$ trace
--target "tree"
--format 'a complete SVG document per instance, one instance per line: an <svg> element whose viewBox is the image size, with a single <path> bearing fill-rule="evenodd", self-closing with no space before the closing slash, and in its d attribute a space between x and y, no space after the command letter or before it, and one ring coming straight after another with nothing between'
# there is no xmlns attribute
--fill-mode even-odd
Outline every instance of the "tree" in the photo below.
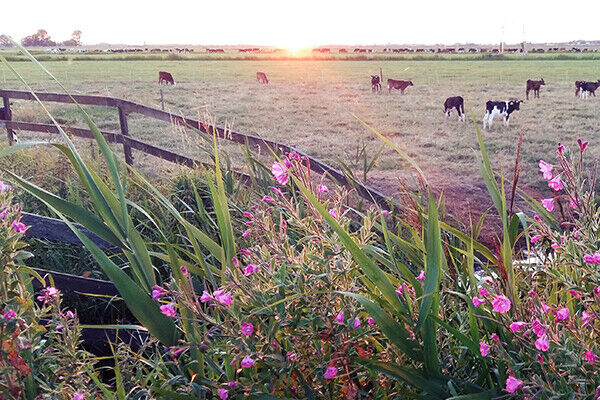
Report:
<svg viewBox="0 0 600 400"><path fill-rule="evenodd" d="M12 47L14 46L12 42L10 41L8 36L3 34L1 35L0 36L0 48L5 47Z"/></svg>
<svg viewBox="0 0 600 400"><path fill-rule="evenodd" d="M72 34L70 39L63 42L61 44L65 46L80 46L81 44L81 40L82 32L79 30L75 30Z"/></svg>
<svg viewBox="0 0 600 400"><path fill-rule="evenodd" d="M21 40L21 44L24 46L54 46L58 43L52 41L46 30L40 29L34 34L26 37Z"/></svg>

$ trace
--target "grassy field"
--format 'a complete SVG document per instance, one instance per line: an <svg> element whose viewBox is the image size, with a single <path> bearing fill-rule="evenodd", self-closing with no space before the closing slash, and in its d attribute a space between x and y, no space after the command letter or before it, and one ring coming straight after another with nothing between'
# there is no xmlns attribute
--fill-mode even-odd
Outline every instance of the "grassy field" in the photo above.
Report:
<svg viewBox="0 0 600 400"><path fill-rule="evenodd" d="M445 122L441 106L447 96L464 96L467 112L472 111L480 127L486 100L525 99L525 80L543 77L548 85L541 89L541 98L526 101L511 119L512 126L506 129L498 119L492 131L483 133L494 164L507 175L512 175L517 139L522 128L524 132L522 182L546 195L550 193L537 171L537 161L542 158L551 161L557 141L572 147L579 136L590 141L593 156L600 156L599 124L600 120L600 97L584 101L574 97L574 80L595 80L600 78L600 62L589 60L521 59L503 61L459 60L433 61L266 61L178 61L51 61L44 65L74 93L111 95L159 107L159 87L156 82L158 70L170 71L177 82L176 87L163 87L166 109L192 116L211 114L222 124L230 124L234 129L287 143L335 165L342 161L358 170L357 147L364 140L372 156L382 144L352 116L358 116L416 158L436 189L445 191L459 213L471 206L480 209L485 195L477 164L473 122L459 123L454 115ZM163 123L132 117L129 128L135 137L185 153L200 157L193 137ZM390 194L396 193L398 178L405 176L404 167L392 149L385 149L367 182ZM373 94L370 87L370 74L378 74L381 67L385 78L410 79L414 82L403 97L398 91ZM57 87L30 63L14 62L14 66L36 90L57 91ZM92 114L104 130L118 131L117 111L92 108ZM30 103L15 102L15 119L45 121L38 107ZM68 106L53 106L54 113L63 121L81 126L81 119ZM4 88L23 88L4 66L0 66L0 86ZM256 71L264 71L272 82L267 86L258 84L255 79Z"/></svg>

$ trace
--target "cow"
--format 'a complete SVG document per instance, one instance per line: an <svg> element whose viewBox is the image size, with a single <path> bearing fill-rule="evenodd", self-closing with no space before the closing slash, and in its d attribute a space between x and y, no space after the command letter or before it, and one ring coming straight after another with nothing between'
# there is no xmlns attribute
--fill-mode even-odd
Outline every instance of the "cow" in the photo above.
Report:
<svg viewBox="0 0 600 400"><path fill-rule="evenodd" d="M371 79L372 89L373 92L380 91L381 91L381 87L380 76L376 75L371 75Z"/></svg>
<svg viewBox="0 0 600 400"><path fill-rule="evenodd" d="M508 101L488 101L486 104L486 112L483 118L483 129L485 130L487 124L489 130L491 130L494 117L501 114L504 118L504 125L508 127L509 125L509 120L511 113L515 111L520 109L520 104L524 102L521 100L512 100Z"/></svg>
<svg viewBox="0 0 600 400"><path fill-rule="evenodd" d="M449 97L445 100L444 105L444 109L445 119L449 117L453 108L457 109L458 116L463 122L465 121L464 102L463 98L460 96L456 96L454 97Z"/></svg>
<svg viewBox="0 0 600 400"><path fill-rule="evenodd" d="M174 80L172 75L168 72L161 71L159 73L159 77L158 82L159 84L166 83L164 84L176 85L176 83Z"/></svg>
<svg viewBox="0 0 600 400"><path fill-rule="evenodd" d="M539 91L541 86L546 84L545 83L543 78L540 78L542 79L538 81L532 80L527 80L526 85L526 98L528 101L529 97L529 93L532 89L534 93L534 99L535 97L539 98Z"/></svg>
<svg viewBox="0 0 600 400"><path fill-rule="evenodd" d="M595 96L595 91L599 86L600 88L600 80L599 80L595 82L581 82L580 87L581 92L580 94L580 98L585 99L589 97L590 93Z"/></svg>
<svg viewBox="0 0 600 400"><path fill-rule="evenodd" d="M388 93L391 93L391 89L397 89L401 91L401 94L404 94L405 89L409 86L414 86L412 82L413 81L406 81L400 80L388 79L387 83L388 89Z"/></svg>
<svg viewBox="0 0 600 400"><path fill-rule="evenodd" d="M263 72L258 72L256 73L257 81L260 83L268 84L269 82L267 78L265 73Z"/></svg>

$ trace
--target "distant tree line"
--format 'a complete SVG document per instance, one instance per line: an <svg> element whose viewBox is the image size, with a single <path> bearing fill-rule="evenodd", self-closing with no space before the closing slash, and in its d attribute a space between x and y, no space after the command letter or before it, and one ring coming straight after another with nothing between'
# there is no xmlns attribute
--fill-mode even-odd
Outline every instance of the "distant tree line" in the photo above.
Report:
<svg viewBox="0 0 600 400"><path fill-rule="evenodd" d="M41 47L62 46L66 46L70 47L75 46L80 46L82 33L80 30L75 30L72 34L70 39L60 42L53 41L45 29L40 29L35 33L21 39L21 44L26 47ZM0 47L13 47L12 43L9 39L7 35L0 35Z"/></svg>

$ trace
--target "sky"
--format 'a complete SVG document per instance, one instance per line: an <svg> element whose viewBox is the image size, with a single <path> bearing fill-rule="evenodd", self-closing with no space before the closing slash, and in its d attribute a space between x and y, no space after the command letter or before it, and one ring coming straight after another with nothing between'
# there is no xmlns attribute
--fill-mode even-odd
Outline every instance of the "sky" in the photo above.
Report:
<svg viewBox="0 0 600 400"><path fill-rule="evenodd" d="M4 17L0 21L0 32L19 40L41 28L46 29L52 38L59 41L68 39L75 29L82 30L84 44L112 43L137 45L154 44L226 45L243 44L297 48L331 44L354 45L483 43L556 42L582 39L589 40L600 40L600 26L595 16L582 24L582 17L600 14L600 1L586 0L557 1L515 0L403 1L399 0L355 1L301 0L297 1L279 0L160 0L103 0L99 1L73 0L4 0L2 8Z"/></svg>

